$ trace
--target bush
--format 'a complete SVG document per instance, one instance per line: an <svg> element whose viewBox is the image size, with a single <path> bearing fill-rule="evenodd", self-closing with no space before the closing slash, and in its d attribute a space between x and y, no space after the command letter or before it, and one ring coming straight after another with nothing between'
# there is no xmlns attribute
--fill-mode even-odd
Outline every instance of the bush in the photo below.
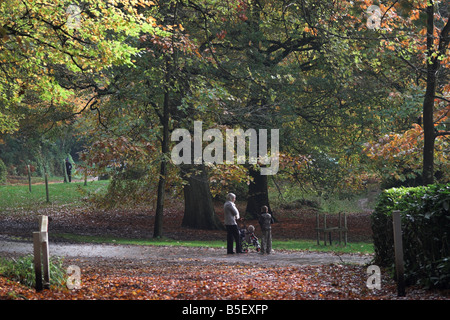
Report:
<svg viewBox="0 0 450 320"><path fill-rule="evenodd" d="M375 263L381 266L393 268L394 264L394 253L392 219L392 212L398 209L401 213L405 271L405 280L407 285L416 283L432 287L445 288L450 288L450 184L446 185L430 185L425 187L397 188L386 190L380 195L374 212L371 217L374 242L375 258Z"/></svg>

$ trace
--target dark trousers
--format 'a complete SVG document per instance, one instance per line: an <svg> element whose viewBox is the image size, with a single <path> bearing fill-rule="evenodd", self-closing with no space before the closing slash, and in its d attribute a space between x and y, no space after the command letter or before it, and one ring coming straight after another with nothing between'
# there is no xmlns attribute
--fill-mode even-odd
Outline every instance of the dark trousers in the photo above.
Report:
<svg viewBox="0 0 450 320"><path fill-rule="evenodd" d="M227 235L227 254L229 254L233 253L233 239L236 243L236 250L237 254L242 252L240 241L239 232L237 225L226 225Z"/></svg>

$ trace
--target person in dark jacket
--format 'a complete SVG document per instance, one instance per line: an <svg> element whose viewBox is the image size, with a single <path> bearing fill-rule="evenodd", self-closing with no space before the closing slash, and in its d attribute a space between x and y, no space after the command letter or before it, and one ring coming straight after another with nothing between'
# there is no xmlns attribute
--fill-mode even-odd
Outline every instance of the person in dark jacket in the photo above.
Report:
<svg viewBox="0 0 450 320"><path fill-rule="evenodd" d="M69 161L69 158L66 158L65 161L66 170L68 178L68 182L71 182L71 177L72 165Z"/></svg>
<svg viewBox="0 0 450 320"><path fill-rule="evenodd" d="M268 211L268 207L264 205L261 209L261 213L259 217L259 223L261 227L262 234L261 245L261 254L270 254L272 251L272 243L271 228L271 224L273 224L273 220L272 216Z"/></svg>
<svg viewBox="0 0 450 320"><path fill-rule="evenodd" d="M234 203L237 197L232 193L227 194L227 200L224 205L224 223L226 227L227 233L227 254L233 254L233 238L236 243L236 253L242 253L242 250L240 242L239 231L236 221L240 218L239 212Z"/></svg>

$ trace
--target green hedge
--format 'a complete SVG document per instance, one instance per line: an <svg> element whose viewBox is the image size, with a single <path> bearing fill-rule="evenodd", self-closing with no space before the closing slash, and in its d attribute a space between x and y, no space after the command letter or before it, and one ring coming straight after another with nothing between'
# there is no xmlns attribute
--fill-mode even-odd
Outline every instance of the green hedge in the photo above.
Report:
<svg viewBox="0 0 450 320"><path fill-rule="evenodd" d="M394 188L386 190L381 194L371 218L374 242L375 258L375 264L385 267L394 268L393 230L392 225L392 212L398 209L401 213L405 271L405 280L407 285L418 284L441 288L450 288L450 184L445 185L430 185L425 187L399 188Z"/></svg>

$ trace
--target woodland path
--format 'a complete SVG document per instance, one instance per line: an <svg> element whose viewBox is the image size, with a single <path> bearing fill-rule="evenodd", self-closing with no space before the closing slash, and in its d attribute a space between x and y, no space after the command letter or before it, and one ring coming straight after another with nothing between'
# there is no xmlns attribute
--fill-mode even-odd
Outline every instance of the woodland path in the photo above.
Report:
<svg viewBox="0 0 450 320"><path fill-rule="evenodd" d="M169 246L112 245L106 244L81 244L49 243L50 255L71 258L91 258L114 259L140 260L174 262L179 263L184 260L199 263L197 264L216 262L235 264L234 263L257 265L288 266L315 265L334 264L339 263L364 265L370 263L372 256L368 255L327 253L303 251L277 251L273 254L269 255L262 255L253 251L243 254L226 255L226 249L220 248ZM19 256L33 253L32 242L14 241L6 239L0 239L0 256Z"/></svg>

